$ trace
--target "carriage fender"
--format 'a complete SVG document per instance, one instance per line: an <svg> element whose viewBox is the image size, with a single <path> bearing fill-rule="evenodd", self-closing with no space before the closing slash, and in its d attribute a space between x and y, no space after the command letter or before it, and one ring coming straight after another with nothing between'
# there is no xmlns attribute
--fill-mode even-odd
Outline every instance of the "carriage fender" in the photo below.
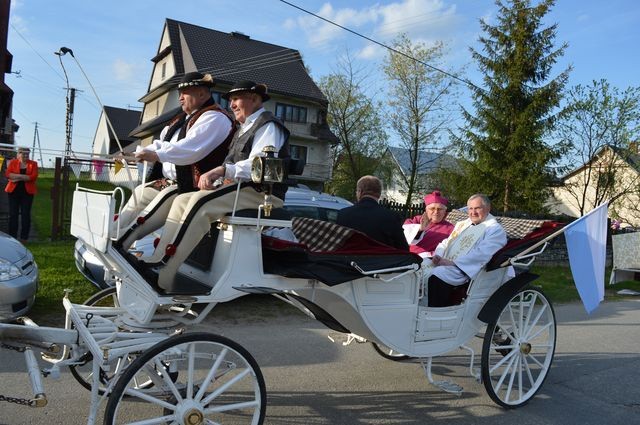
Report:
<svg viewBox="0 0 640 425"><path fill-rule="evenodd" d="M513 296L517 293L524 287L537 279L539 275L527 272L524 272L507 281L496 290L486 302L478 314L478 319L485 323L490 323L502 310Z"/></svg>

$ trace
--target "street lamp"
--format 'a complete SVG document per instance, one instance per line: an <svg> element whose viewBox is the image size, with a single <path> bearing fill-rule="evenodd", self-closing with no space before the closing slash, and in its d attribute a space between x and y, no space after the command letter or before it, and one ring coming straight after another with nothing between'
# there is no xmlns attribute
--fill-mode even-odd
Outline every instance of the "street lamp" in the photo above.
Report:
<svg viewBox="0 0 640 425"><path fill-rule="evenodd" d="M61 57L68 53L75 58L72 50L66 47L62 47L56 52L53 53L59 57L60 64L63 70L66 82L66 88L67 92L66 99L67 110L66 111L66 138L64 159L66 167L71 151L72 132L74 107L75 101L75 96L76 88L70 88L68 76Z"/></svg>

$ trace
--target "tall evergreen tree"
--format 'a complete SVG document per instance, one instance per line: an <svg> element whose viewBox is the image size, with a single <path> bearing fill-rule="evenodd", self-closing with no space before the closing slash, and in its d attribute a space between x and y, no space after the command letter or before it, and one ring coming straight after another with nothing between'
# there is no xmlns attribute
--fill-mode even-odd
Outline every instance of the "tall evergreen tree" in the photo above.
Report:
<svg viewBox="0 0 640 425"><path fill-rule="evenodd" d="M556 115L553 110L559 106L562 91L567 81L570 67L554 78L550 79L552 68L566 48L566 43L556 49L553 42L556 35L557 24L542 28L542 19L554 4L554 0L544 0L532 7L529 0L496 0L499 11L496 25L490 25L484 20L480 20L483 33L479 40L483 46L482 51L471 49L473 57L483 74L485 89L473 88L475 114L463 110L467 125L459 141L466 158L463 164L464 184L472 192L482 191L490 195L496 207L504 211L515 210L534 212L542 211L549 194L549 184L553 176L550 166L561 157L562 147L545 142L545 138L552 129Z"/></svg>

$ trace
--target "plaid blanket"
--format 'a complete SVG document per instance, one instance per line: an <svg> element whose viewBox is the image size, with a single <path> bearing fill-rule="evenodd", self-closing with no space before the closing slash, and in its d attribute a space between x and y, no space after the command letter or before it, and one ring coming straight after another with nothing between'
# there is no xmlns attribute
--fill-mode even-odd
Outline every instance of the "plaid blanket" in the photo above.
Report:
<svg viewBox="0 0 640 425"><path fill-rule="evenodd" d="M495 216L497 221L502 225L506 232L508 239L521 239L534 230L541 227L546 220L533 220L507 217ZM454 224L468 218L468 214L464 212L454 209L447 215L446 220Z"/></svg>
<svg viewBox="0 0 640 425"><path fill-rule="evenodd" d="M309 218L299 217L292 218L292 229L299 242L305 244L310 251L321 252L333 251L341 247L354 232L354 230L329 222Z"/></svg>

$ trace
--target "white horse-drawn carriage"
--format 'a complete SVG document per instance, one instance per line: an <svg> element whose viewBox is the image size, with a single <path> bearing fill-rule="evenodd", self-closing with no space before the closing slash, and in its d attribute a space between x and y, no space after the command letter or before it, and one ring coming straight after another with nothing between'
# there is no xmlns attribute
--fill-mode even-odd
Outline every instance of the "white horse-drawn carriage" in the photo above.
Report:
<svg viewBox="0 0 640 425"><path fill-rule="evenodd" d="M391 359L415 358L423 367L428 381L446 391L459 394L462 389L453 383L432 379L431 358L462 348L470 352L470 373L483 383L491 399L508 409L526 404L540 389L551 367L556 343L556 324L552 304L539 288L529 285L537 276L524 272L509 280L506 273L512 265L529 264L545 247L550 233L542 222L530 224L526 236L509 243L464 290L450 307L428 308L422 258L381 245L357 232L328 223L306 219L276 220L256 213L253 218L234 213L219 221L210 285L197 292L182 293L179 288L163 288L149 284L112 244L110 234L118 190L109 193L77 189L74 195L72 231L105 265L115 285L79 305L65 297L63 301L67 314L65 329L38 326L26 319L22 325L0 324L0 342L23 351L34 394L31 405L47 404L41 374L58 374L61 368L70 367L77 380L92 392L88 424L93 424L106 400L104 424L262 424L265 417L266 387L260 368L251 355L237 343L213 333L191 332L191 326L202 322L218 303L230 301L248 293L273 294L332 328L358 340L372 341L378 352ZM291 228L299 242L276 239L263 235L264 228ZM466 344L484 331L484 337L479 370L474 364L474 350ZM51 365L41 370L35 352Z"/></svg>

